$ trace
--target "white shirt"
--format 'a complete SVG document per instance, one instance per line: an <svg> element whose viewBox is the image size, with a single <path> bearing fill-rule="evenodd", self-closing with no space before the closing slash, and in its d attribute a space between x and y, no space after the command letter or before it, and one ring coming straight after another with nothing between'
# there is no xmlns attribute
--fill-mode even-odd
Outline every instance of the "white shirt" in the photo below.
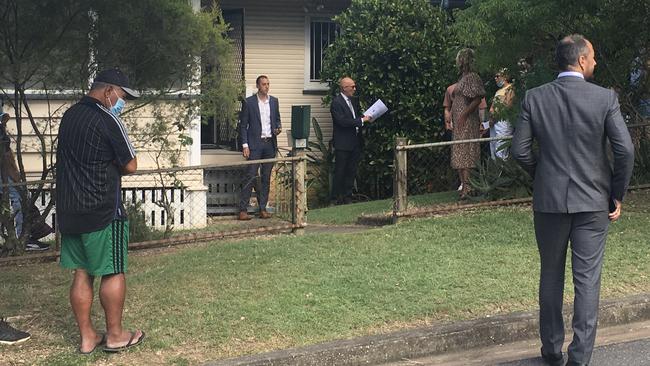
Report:
<svg viewBox="0 0 650 366"><path fill-rule="evenodd" d="M261 137L266 138L272 137L271 122L270 102L270 98L268 95L265 101L263 101L258 97L258 105L260 113L262 130Z"/></svg>
<svg viewBox="0 0 650 366"><path fill-rule="evenodd" d="M355 117L356 119L356 114L353 107L351 100L344 94L341 94L346 102L346 103L351 111L354 119Z"/></svg>
<svg viewBox="0 0 650 366"><path fill-rule="evenodd" d="M261 138L268 138L272 137L271 121L270 102L270 96L267 96L267 100L263 101L257 96L258 104L258 108L260 113L261 125L262 129ZM242 144L242 148L247 148L250 146L246 143Z"/></svg>
<svg viewBox="0 0 650 366"><path fill-rule="evenodd" d="M578 77L584 79L584 75L582 73L574 71L565 71L558 74L557 78L568 77Z"/></svg>

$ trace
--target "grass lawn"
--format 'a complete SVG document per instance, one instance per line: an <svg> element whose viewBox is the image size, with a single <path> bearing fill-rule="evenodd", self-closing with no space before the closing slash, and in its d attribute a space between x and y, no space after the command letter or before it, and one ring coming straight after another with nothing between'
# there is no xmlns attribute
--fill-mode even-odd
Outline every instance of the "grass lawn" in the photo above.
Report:
<svg viewBox="0 0 650 366"><path fill-rule="evenodd" d="M393 206L393 198L388 199L335 206L317 209L312 209L308 211L307 219L308 223L345 225L348 224L355 224L358 217L362 214L376 214L392 212ZM454 191L446 192L433 193L421 195L409 196L408 201L409 207L413 207L437 204L441 203L458 202L458 193Z"/></svg>
<svg viewBox="0 0 650 366"><path fill-rule="evenodd" d="M531 211L524 207L506 207L414 220L357 234L329 234L248 239L160 251L134 253L130 256L127 299L124 317L126 326L143 328L149 337L141 347L126 354L108 356L99 351L87 358L75 354L78 336L67 298L71 275L54 264L2 268L0 272L0 308L5 316L24 316L12 323L33 333L32 339L19 346L0 346L0 364L81 365L96 362L103 365L144 364L195 365L205 361L411 327L514 311L535 309L537 300L538 258L532 227ZM650 291L650 215L650 192L631 193L624 205L624 217L610 228L604 271L602 297L609 298ZM566 283L566 301L572 300L571 283ZM95 303L96 319L100 319L100 306Z"/></svg>

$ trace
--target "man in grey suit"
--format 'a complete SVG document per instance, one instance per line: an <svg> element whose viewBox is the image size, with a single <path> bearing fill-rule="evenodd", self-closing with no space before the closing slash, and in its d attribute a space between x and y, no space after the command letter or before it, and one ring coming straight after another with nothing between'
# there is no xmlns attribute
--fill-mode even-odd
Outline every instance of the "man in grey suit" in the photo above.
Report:
<svg viewBox="0 0 650 366"><path fill-rule="evenodd" d="M574 332L573 340L568 348L568 365L587 365L590 360L596 335L602 262L609 221L616 221L621 215L621 205L633 168L634 150L629 133L622 117L615 92L585 81L592 77L596 63L592 44L581 35L569 35L559 42L556 55L561 72L556 80L528 91L523 100L519 120L516 126L512 146L513 157L534 177L533 207L535 231L541 263L539 296L541 352L544 360L553 365L561 365L563 361L564 326L562 312L565 265L568 242L571 241L571 256L575 293L572 325ZM613 152L613 172L607 153L608 140ZM535 139L539 148L537 154L532 152Z"/></svg>

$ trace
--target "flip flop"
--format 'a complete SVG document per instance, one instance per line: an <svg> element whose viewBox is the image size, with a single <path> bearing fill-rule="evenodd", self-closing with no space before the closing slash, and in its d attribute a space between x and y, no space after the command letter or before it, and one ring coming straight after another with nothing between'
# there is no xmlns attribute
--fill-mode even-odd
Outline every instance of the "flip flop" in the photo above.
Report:
<svg viewBox="0 0 650 366"><path fill-rule="evenodd" d="M137 333L137 331L131 331L131 336L127 344L124 346L112 348L113 347L104 347L103 350L104 352L113 353L117 353L125 351L130 348L134 347L140 344L144 340L145 336L145 332L141 330L141 335L137 341L133 342L135 337Z"/></svg>
<svg viewBox="0 0 650 366"><path fill-rule="evenodd" d="M106 342L106 337L107 339L106 333L99 333L101 334L101 338L99 342L93 347L93 349L87 352L83 352L79 346L78 351L78 353L82 355L89 355L93 353L97 348L98 347L104 345Z"/></svg>

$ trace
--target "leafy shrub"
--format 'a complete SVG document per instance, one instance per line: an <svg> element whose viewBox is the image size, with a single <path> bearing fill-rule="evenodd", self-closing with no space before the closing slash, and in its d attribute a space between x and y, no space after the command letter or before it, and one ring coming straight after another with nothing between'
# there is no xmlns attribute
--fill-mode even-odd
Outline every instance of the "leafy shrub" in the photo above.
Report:
<svg viewBox="0 0 650 366"><path fill-rule="evenodd" d="M325 141L320 125L316 118L312 118L312 127L315 133L316 141L309 140L308 152L307 154L308 160L308 173L307 184L308 188L314 191L318 205L324 205L329 203L333 171L334 171L333 158L333 150L330 141Z"/></svg>
<svg viewBox="0 0 650 366"><path fill-rule="evenodd" d="M155 239L154 231L147 225L145 213L142 201L136 201L135 203L127 202L125 206L127 212L129 223L129 242L133 243L146 241Z"/></svg>
<svg viewBox="0 0 650 366"><path fill-rule="evenodd" d="M470 178L470 183L476 194L479 200L486 200L490 201L494 200L509 199L527 197L532 194L532 178L512 159L503 160L501 159L486 159L477 165L477 169L472 171Z"/></svg>

